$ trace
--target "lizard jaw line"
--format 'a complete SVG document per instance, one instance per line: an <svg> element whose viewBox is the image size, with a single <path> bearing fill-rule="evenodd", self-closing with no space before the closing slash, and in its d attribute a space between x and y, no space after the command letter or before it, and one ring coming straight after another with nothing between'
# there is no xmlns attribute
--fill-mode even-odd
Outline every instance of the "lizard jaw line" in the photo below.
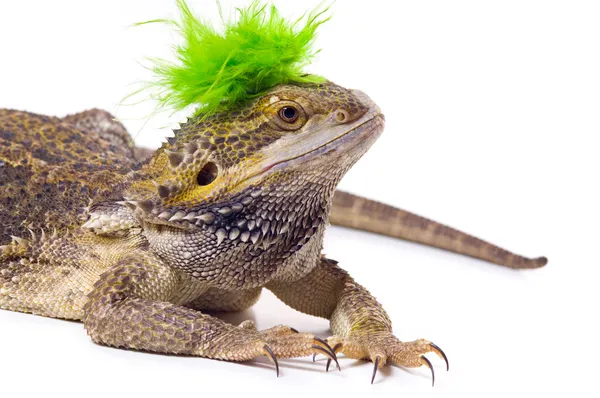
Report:
<svg viewBox="0 0 600 398"><path fill-rule="evenodd" d="M273 163L263 168L257 173L250 176L245 180L247 180L266 173L274 169L279 169L289 165L309 161L319 155L325 155L338 149L343 145L352 141L356 138L367 138L372 135L373 141L383 132L383 123L385 119L383 113L378 113L370 118L359 123L355 127L336 137L314 148L296 156L290 157Z"/></svg>
<svg viewBox="0 0 600 398"><path fill-rule="evenodd" d="M384 114L378 113L369 118L358 123L352 128L332 139L301 154L277 161L263 168L236 184L238 186L252 179L263 175L269 172L284 168L294 164L298 164L309 162L313 159L322 156L326 156L330 153L339 149L346 144L350 146L349 150L352 151L354 147L359 146L366 140L372 140L373 143L379 136L383 130L384 118ZM164 228L168 228L185 232L195 232L198 228L198 224L181 224L177 222L172 222L170 218L174 216L174 212L165 210L164 214L168 214L166 218L161 218L161 215L151 214L145 211L146 218L142 219L142 229L151 231ZM186 216L182 215L177 220L182 220Z"/></svg>

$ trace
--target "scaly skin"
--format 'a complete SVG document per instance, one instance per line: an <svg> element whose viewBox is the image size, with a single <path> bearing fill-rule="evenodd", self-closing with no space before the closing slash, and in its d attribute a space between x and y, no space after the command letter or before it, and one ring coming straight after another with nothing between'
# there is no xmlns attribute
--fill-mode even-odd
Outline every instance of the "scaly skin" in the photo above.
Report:
<svg viewBox="0 0 600 398"><path fill-rule="evenodd" d="M377 106L362 92L344 89L330 82L318 85L280 86L236 111L189 119L152 157L140 163L145 151L131 148L124 128L103 111L93 110L61 119L8 110L0 110L0 186L0 308L66 319L81 320L92 339L99 344L134 349L242 361L265 355L274 360L322 353L337 362L335 352L375 362L375 370L387 362L408 367L431 366L423 354L433 352L445 358L441 350L426 340L403 343L392 334L391 321L379 303L332 260L322 257L323 234L329 218L336 185L348 169L366 152L382 131L384 118ZM271 290L288 305L300 311L329 319L334 335L325 341L282 325L258 332L251 321L234 326L201 312L210 310L239 311L255 304L263 287ZM333 210L343 225L349 225L348 199ZM294 108L297 118L290 118L281 113L284 108ZM354 227L368 229L369 222L358 222ZM468 236L457 232L456 240Z"/></svg>

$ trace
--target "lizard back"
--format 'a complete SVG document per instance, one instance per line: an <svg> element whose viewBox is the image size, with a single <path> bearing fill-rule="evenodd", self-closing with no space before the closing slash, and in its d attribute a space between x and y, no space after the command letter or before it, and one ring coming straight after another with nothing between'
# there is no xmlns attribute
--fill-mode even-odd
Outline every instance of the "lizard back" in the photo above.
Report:
<svg viewBox="0 0 600 398"><path fill-rule="evenodd" d="M20 236L28 235L27 228L35 229L46 228L67 229L80 224L92 199L107 197L119 191L126 174L140 164L134 159L133 151L128 144L128 134L107 112L95 110L60 118L7 109L0 109L0 245L10 243L11 235Z"/></svg>

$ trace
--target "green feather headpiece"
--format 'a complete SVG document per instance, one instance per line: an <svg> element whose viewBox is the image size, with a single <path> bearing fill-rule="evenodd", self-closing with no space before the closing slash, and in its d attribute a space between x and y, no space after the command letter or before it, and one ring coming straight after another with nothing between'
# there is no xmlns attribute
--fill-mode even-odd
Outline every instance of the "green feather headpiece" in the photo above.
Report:
<svg viewBox="0 0 600 398"><path fill-rule="evenodd" d="M261 95L274 86L286 83L322 82L326 79L319 76L307 74L302 70L319 51L312 48L318 26L329 20L323 16L327 9L313 11L294 21L285 20L274 5L268 6L255 0L245 9L237 9L238 17L235 21L223 21L223 28L217 31L210 24L201 21L192 13L184 0L177 0L181 20L157 20L148 22L161 22L174 25L184 41L175 48L177 62L170 62L160 59L153 59L152 70L157 79L149 87L155 89L154 94L160 105L179 111L191 105L198 105L197 114L210 114L222 109L230 109L250 99Z"/></svg>

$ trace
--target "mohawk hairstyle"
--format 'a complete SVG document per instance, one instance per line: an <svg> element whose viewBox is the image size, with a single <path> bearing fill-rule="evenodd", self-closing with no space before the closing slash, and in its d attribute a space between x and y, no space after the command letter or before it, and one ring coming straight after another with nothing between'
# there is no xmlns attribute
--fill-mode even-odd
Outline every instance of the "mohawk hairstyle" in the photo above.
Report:
<svg viewBox="0 0 600 398"><path fill-rule="evenodd" d="M246 8L237 8L238 19L231 21L222 20L223 28L217 31L210 24L201 21L193 14L184 0L177 0L180 16L180 21L163 19L144 22L139 24L158 22L173 25L184 40L174 49L178 62L171 62L161 59L150 59L153 63L151 69L157 80L147 83L146 88L153 89L153 97L158 101L160 106L179 111L191 105L198 105L196 114L208 115L218 111L231 109L247 100L261 95L274 86L287 83L317 83L325 81L324 77L304 73L302 69L310 62L319 51L312 48L318 27L330 18L323 16L328 9L320 7L294 21L285 20L274 5L269 6L255 0Z"/></svg>

